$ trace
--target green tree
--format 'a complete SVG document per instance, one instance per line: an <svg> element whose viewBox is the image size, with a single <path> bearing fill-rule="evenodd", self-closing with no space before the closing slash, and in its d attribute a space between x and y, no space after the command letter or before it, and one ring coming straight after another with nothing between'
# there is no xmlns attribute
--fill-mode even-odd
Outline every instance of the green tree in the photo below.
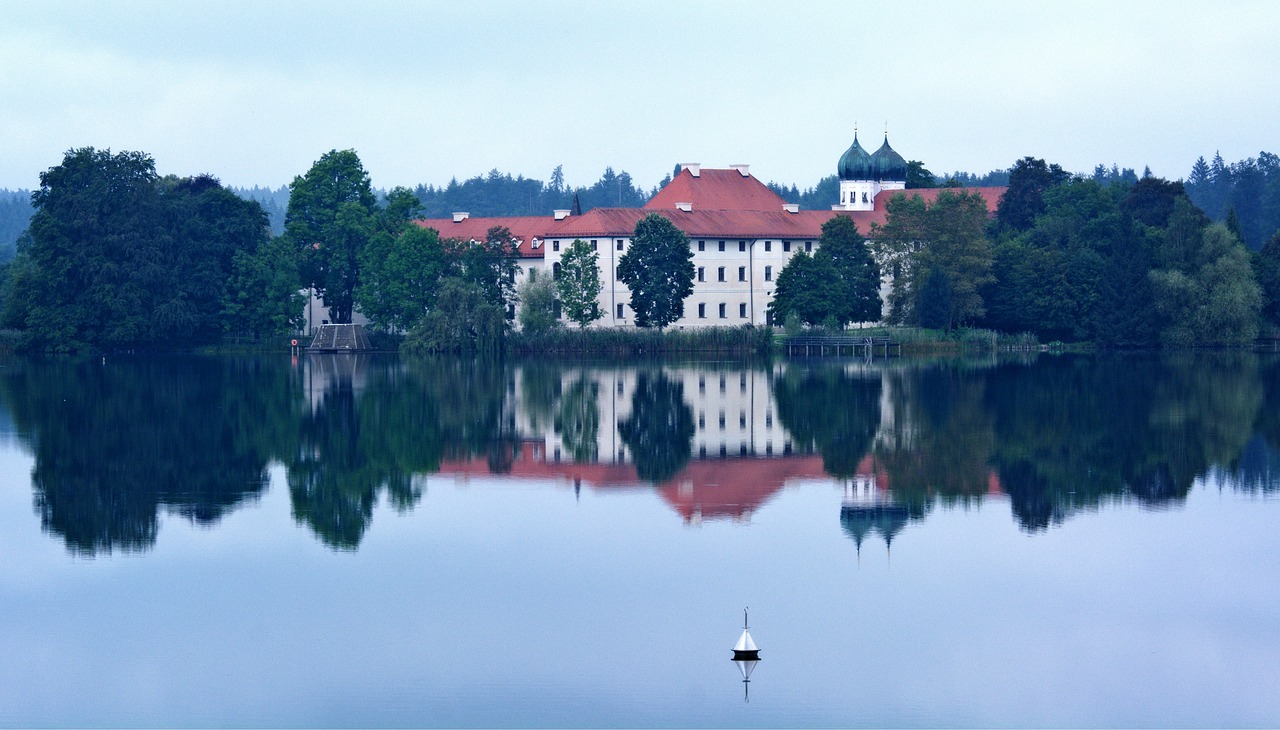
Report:
<svg viewBox="0 0 1280 730"><path fill-rule="evenodd" d="M305 175L296 177L290 185L290 196L284 233L300 253L304 279L321 296L334 323L350 323L360 272L360 255L376 229L377 208L369 177L354 150L333 150L321 156Z"/></svg>
<svg viewBox="0 0 1280 730"><path fill-rule="evenodd" d="M937 186L935 176L925 167L923 162L912 160L907 162L907 175L905 187L908 189L932 188Z"/></svg>
<svg viewBox="0 0 1280 730"><path fill-rule="evenodd" d="M1273 326L1280 327L1280 231L1277 231L1265 245L1254 255L1254 267L1256 279L1262 290L1263 302L1262 317Z"/></svg>
<svg viewBox="0 0 1280 730"><path fill-rule="evenodd" d="M831 218L823 224L816 259L829 261L837 279L839 288L838 294L839 306L830 312L842 326L852 322L880 321L882 305L879 292L880 284L880 271L863 236L859 232L855 223L848 216L838 215Z"/></svg>
<svg viewBox="0 0 1280 730"><path fill-rule="evenodd" d="M435 230L410 223L397 232L383 230L372 236L360 257L361 275L355 294L360 310L377 330L405 332L413 328L434 305L443 277L456 274L459 267L457 257L447 251Z"/></svg>
<svg viewBox="0 0 1280 730"><path fill-rule="evenodd" d="M637 326L662 328L683 316L683 301L692 293L695 269L688 239L669 219L655 213L651 213L637 223L631 247L620 259L618 265L618 277L631 291L631 306L635 313Z"/></svg>
<svg viewBox="0 0 1280 730"><path fill-rule="evenodd" d="M234 256L223 309L226 330L233 334L243 333L253 337L267 337L297 331L303 327L306 298L301 292L302 286L295 251L283 237L273 237L262 244L256 251L238 250Z"/></svg>
<svg viewBox="0 0 1280 730"><path fill-rule="evenodd" d="M455 277L446 277L442 282L434 305L415 327L408 332L401 348L410 354L433 353L478 353L495 354L501 352L506 330L505 314L499 305L493 302L477 284Z"/></svg>
<svg viewBox="0 0 1280 730"><path fill-rule="evenodd" d="M1027 156L1018 160L1010 170L1008 187L999 202L996 213L996 224L1001 231L1013 232L1029 229L1037 217L1045 208L1043 197L1047 190L1070 179L1070 174L1056 164L1048 164L1043 160Z"/></svg>
<svg viewBox="0 0 1280 730"><path fill-rule="evenodd" d="M224 332L224 311L236 252L255 253L267 239L266 217L258 203L242 200L208 176L158 178L152 158L140 152L113 153L85 148L69 151L60 165L41 174L41 188L31 197L37 209L12 270L5 310L8 323L24 329L28 345L46 350L149 345L184 345L215 341Z"/></svg>
<svg viewBox="0 0 1280 730"><path fill-rule="evenodd" d="M842 282L830 260L801 251L792 257L779 273L775 285L774 299L769 305L770 321L775 322L786 322L793 316L800 322L811 326L821 324L844 307Z"/></svg>
<svg viewBox="0 0 1280 730"><path fill-rule="evenodd" d="M565 317L582 328L605 315L599 306L598 300L602 287L598 262L598 254L585 240L575 239L562 256L555 284Z"/></svg>
<svg viewBox="0 0 1280 730"><path fill-rule="evenodd" d="M912 310L915 296L912 287L918 255L927 237L927 205L920 195L897 194L890 197L886 204L886 222L882 225L872 223L873 250L880 269L891 277L891 286L889 296L889 321L898 325L914 321Z"/></svg>
<svg viewBox="0 0 1280 730"><path fill-rule="evenodd" d="M532 269L527 280L521 286L519 290L520 305L518 311L519 324L522 331L533 334L544 333L560 326L556 313L556 285L550 276L540 276L538 269Z"/></svg>
<svg viewBox="0 0 1280 730"><path fill-rule="evenodd" d="M483 242L454 242L453 251L462 265L461 278L475 287L484 301L500 309L508 322L514 320L516 299L516 277L521 269L518 263L516 241L508 228L500 226L489 228Z"/></svg>
<svg viewBox="0 0 1280 730"><path fill-rule="evenodd" d="M1212 224L1201 229L1197 249L1183 266L1170 266L1150 272L1156 304L1167 323L1161 333L1161 340L1167 345L1184 346L1219 344L1244 344L1257 337L1258 316L1263 304L1262 291L1255 280L1249 253L1240 240L1223 224ZM1176 211L1170 229L1176 224L1178 216Z"/></svg>

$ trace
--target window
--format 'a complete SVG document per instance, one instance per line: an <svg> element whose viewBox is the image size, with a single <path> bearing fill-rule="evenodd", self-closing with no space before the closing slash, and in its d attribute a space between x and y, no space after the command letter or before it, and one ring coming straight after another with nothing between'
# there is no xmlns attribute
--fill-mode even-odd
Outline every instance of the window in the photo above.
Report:
<svg viewBox="0 0 1280 730"><path fill-rule="evenodd" d="M742 282L746 281L746 266L740 266L738 270L738 281Z"/></svg>
<svg viewBox="0 0 1280 730"><path fill-rule="evenodd" d="M718 424L720 429L724 430L726 426L726 420L724 411L723 410L719 412L719 417Z"/></svg>
<svg viewBox="0 0 1280 730"><path fill-rule="evenodd" d="M698 384L699 386L699 393L705 393L705 377L700 375Z"/></svg>
<svg viewBox="0 0 1280 730"><path fill-rule="evenodd" d="M721 393L724 393L726 389L726 381L724 376L722 375L719 380L719 389Z"/></svg>
<svg viewBox="0 0 1280 730"><path fill-rule="evenodd" d="M745 393L747 388L747 380L746 373L740 373L740 392Z"/></svg>
<svg viewBox="0 0 1280 730"><path fill-rule="evenodd" d="M699 449L699 458L705 458L707 454L706 447L705 445L701 445Z"/></svg>
<svg viewBox="0 0 1280 730"><path fill-rule="evenodd" d="M771 250L771 241L766 240L764 243L764 248L765 252L770 252Z"/></svg>
<svg viewBox="0 0 1280 730"><path fill-rule="evenodd" d="M698 303L698 318L705 318L705 303ZM700 381L700 388L705 390L705 383Z"/></svg>
<svg viewBox="0 0 1280 730"><path fill-rule="evenodd" d="M783 252L790 252L791 248L791 242L784 240L782 243L783 248Z"/></svg>
<svg viewBox="0 0 1280 730"><path fill-rule="evenodd" d="M624 319L624 304L618 303L616 306L616 319Z"/></svg>
<svg viewBox="0 0 1280 730"><path fill-rule="evenodd" d="M805 241L805 251L807 252L811 252L812 250L812 241Z"/></svg>
<svg viewBox="0 0 1280 730"><path fill-rule="evenodd" d="M765 266L764 271L764 277L765 281L772 281L772 266Z"/></svg>
<svg viewBox="0 0 1280 730"><path fill-rule="evenodd" d="M618 239L616 242L616 250L621 251L624 249L623 239Z"/></svg>
<svg viewBox="0 0 1280 730"><path fill-rule="evenodd" d="M718 251L723 252L725 251L725 241L719 241L718 244Z"/></svg>
<svg viewBox="0 0 1280 730"><path fill-rule="evenodd" d="M699 240L697 243L697 248L699 252L705 251L705 241Z"/></svg>
<svg viewBox="0 0 1280 730"><path fill-rule="evenodd" d="M718 308L719 312L719 318L726 318L726 303L720 303Z"/></svg>
<svg viewBox="0 0 1280 730"><path fill-rule="evenodd" d="M698 429L705 429L705 412L699 410L698 421Z"/></svg>
<svg viewBox="0 0 1280 730"><path fill-rule="evenodd" d="M742 456L746 456L748 453L748 444L744 441L745 442L740 442L739 455Z"/></svg>
<svg viewBox="0 0 1280 730"><path fill-rule="evenodd" d="M739 314L740 318L747 318L747 307L746 303L739 303Z"/></svg>
<svg viewBox="0 0 1280 730"><path fill-rule="evenodd" d="M722 443L719 449L719 454L721 458L725 458L727 455L727 449L726 445Z"/></svg>
<svg viewBox="0 0 1280 730"><path fill-rule="evenodd" d="M739 252L745 252L746 250L746 241L740 239L739 244Z"/></svg>
<svg viewBox="0 0 1280 730"><path fill-rule="evenodd" d="M592 249L594 250L598 250L598 242L595 238L591 240Z"/></svg>
<svg viewBox="0 0 1280 730"><path fill-rule="evenodd" d="M705 281L705 267L697 267L697 281L701 282Z"/></svg>
<svg viewBox="0 0 1280 730"><path fill-rule="evenodd" d="M741 428L746 428L746 416L745 411L740 411L739 426Z"/></svg>
<svg viewBox="0 0 1280 730"><path fill-rule="evenodd" d="M718 281L723 282L726 280L725 271L725 267L721 266L722 267L718 267Z"/></svg>
<svg viewBox="0 0 1280 730"><path fill-rule="evenodd" d="M773 452L773 446L771 441L766 441L765 451L766 455L771 456Z"/></svg>
<svg viewBox="0 0 1280 730"><path fill-rule="evenodd" d="M621 396L624 392L624 383L620 381L617 384L617 393Z"/></svg>
<svg viewBox="0 0 1280 730"><path fill-rule="evenodd" d="M616 267L615 268L615 280L617 281L621 281L621 276L620 271L621 270Z"/></svg>
<svg viewBox="0 0 1280 730"><path fill-rule="evenodd" d="M558 252L560 249L560 241L556 240L557 241L553 241L552 248L553 246L553 251Z"/></svg>
<svg viewBox="0 0 1280 730"><path fill-rule="evenodd" d="M553 265L553 278L559 279L561 272L561 263L556 261Z"/></svg>
<svg viewBox="0 0 1280 730"><path fill-rule="evenodd" d="M561 319L563 317L562 304L558 299L554 301L554 314L557 319Z"/></svg>
<svg viewBox="0 0 1280 730"><path fill-rule="evenodd" d="M767 411L766 416L765 423L766 429L771 429L773 425L773 417L771 411Z"/></svg>

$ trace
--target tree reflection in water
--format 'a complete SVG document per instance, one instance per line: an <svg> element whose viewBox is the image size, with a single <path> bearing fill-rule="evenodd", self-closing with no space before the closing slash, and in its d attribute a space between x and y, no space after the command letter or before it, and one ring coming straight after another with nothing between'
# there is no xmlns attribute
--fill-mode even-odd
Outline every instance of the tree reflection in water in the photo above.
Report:
<svg viewBox="0 0 1280 730"><path fill-rule="evenodd" d="M544 475L576 470L547 455L563 448L574 464L601 464L608 478L667 484L684 472L712 491L666 499L697 512L697 501L737 498L758 506L792 474L807 473L815 450L827 475L846 485L842 527L857 544L873 531L891 539L907 520L921 519L936 507L970 504L1003 494L1019 527L1034 533L1115 501L1157 508L1182 502L1199 478L1258 492L1280 491L1280 362L1273 356L1238 353L1047 356L1022 361L776 364L758 389L743 373L739 395L723 386L691 395L700 412L741 408L741 454L689 464L694 438L717 438L699 431L679 376L703 382L697 366L665 369L517 364L450 358L424 360L341 356L308 358L293 366L281 358L138 357L101 360L17 360L0 372L0 393L19 439L35 456L31 482L41 526L77 554L149 549L158 537L160 511L208 525L264 492L270 462L285 465L293 518L333 549L356 549L367 532L379 501L404 512L422 501L422 478L450 462L505 475L533 458ZM620 422L605 421L601 400L634 378L630 409L610 407ZM736 469L733 495L716 486L721 468ZM756 442L791 441L795 450L755 452Z"/></svg>

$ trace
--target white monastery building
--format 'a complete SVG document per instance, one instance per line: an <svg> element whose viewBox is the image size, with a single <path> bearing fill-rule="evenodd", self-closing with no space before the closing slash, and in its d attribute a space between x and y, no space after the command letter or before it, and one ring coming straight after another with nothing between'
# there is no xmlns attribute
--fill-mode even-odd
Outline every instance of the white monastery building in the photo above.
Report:
<svg viewBox="0 0 1280 730"><path fill-rule="evenodd" d="M417 223L437 230L442 238L482 241L492 227L501 226L511 231L522 268L521 280L533 271L556 272L562 254L575 239L585 240L598 252L602 286L600 306L606 314L591 326L634 327L629 290L617 277L618 261L630 247L636 224L651 212L665 216L689 237L696 272L693 294L684 301L684 316L673 324L678 327L765 325L777 275L797 251L811 252L818 246L822 225L837 214L852 218L863 235L869 234L873 223L884 224L886 203L892 195L918 195L931 203L942 189L906 189L907 163L886 140L873 155L864 151L855 134L853 144L839 160L840 199L828 210L804 210L787 203L751 174L747 165L732 165L727 169L709 169L690 162L642 208L596 208L578 216L559 209L552 216L474 217L465 212L454 213L451 219L423 219ZM980 194L993 212L1004 187L967 189Z"/></svg>

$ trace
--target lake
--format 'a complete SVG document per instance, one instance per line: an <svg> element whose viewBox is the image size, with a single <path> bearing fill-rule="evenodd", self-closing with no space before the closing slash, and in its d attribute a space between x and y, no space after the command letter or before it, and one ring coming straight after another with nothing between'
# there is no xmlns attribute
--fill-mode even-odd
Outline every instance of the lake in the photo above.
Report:
<svg viewBox="0 0 1280 730"><path fill-rule="evenodd" d="M1280 718L1280 356L1248 353L737 362L503 363L362 356L8 359L0 367L0 726L643 726L1278 726ZM748 676L730 658L746 609L761 659Z"/></svg>

